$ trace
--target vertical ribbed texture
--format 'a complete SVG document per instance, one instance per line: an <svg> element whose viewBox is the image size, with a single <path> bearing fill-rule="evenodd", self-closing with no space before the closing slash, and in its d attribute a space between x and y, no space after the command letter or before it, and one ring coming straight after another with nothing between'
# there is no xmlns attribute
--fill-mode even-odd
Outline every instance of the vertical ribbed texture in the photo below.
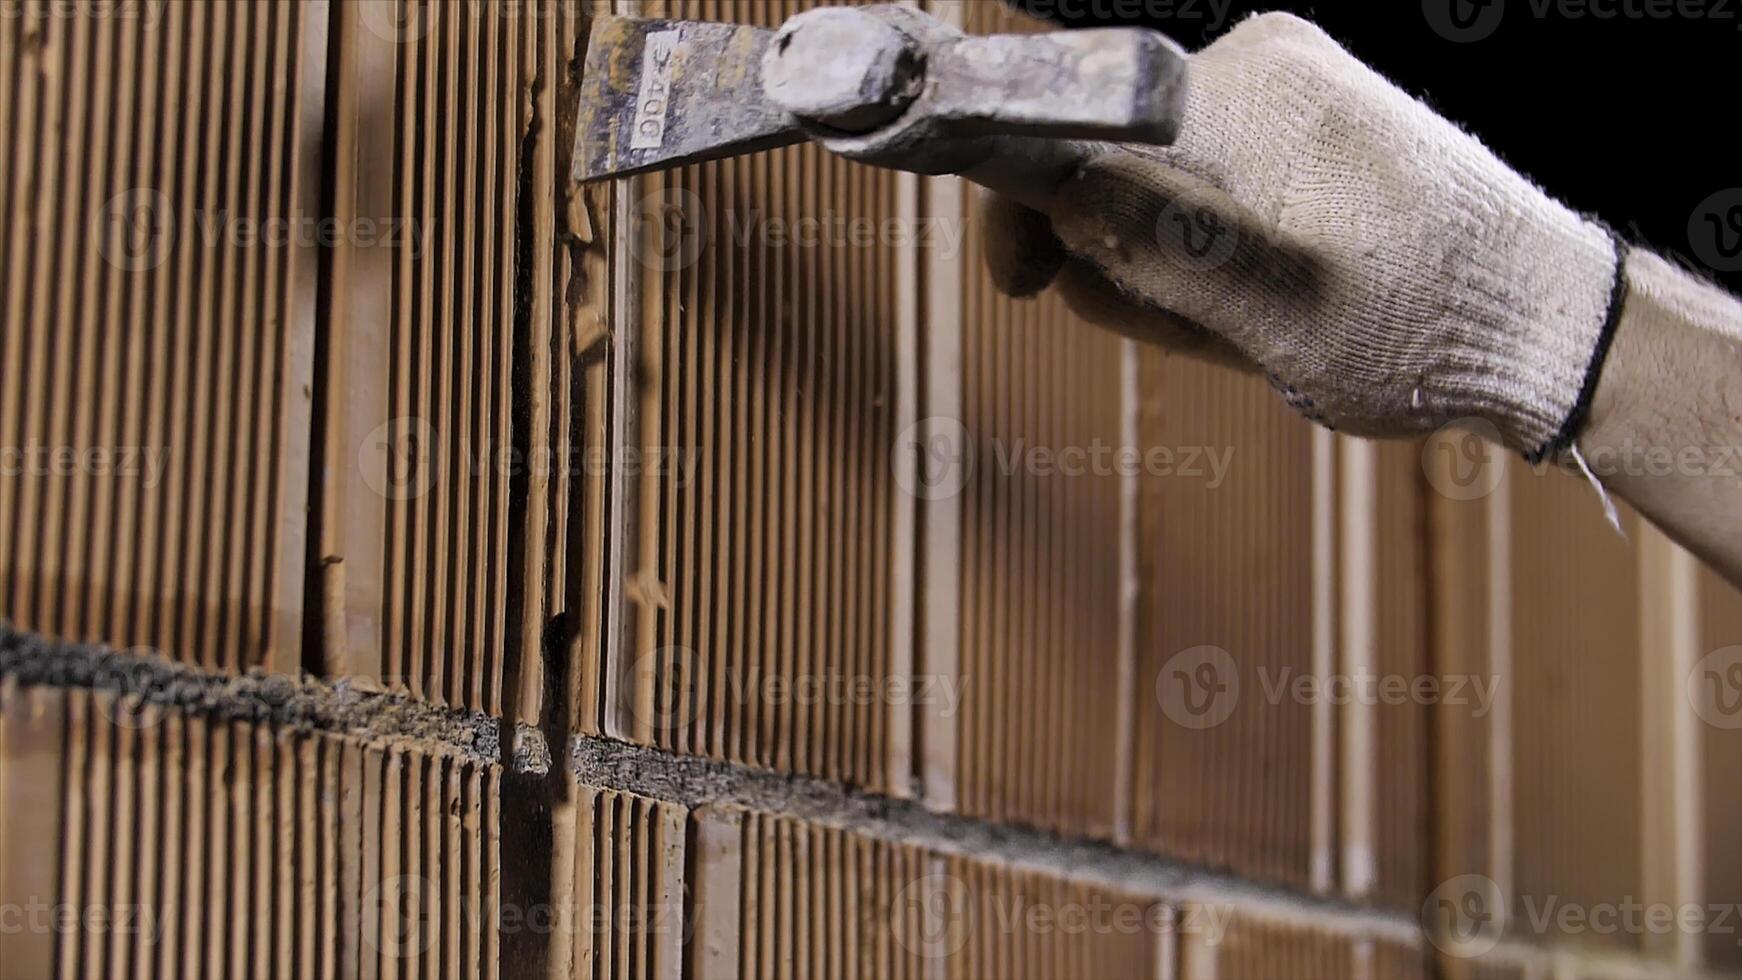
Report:
<svg viewBox="0 0 1742 980"><path fill-rule="evenodd" d="M1295 415L1263 381L1145 349L1141 364L1140 446L1199 447L1227 459L1224 479L1213 488L1207 462L1198 478L1182 474L1145 480L1140 491L1137 720L1133 836L1143 846L1244 874L1306 885L1311 858L1312 706L1293 698L1290 685L1313 672L1313 452L1310 425ZM1164 685L1183 692L1171 716L1161 696ZM1201 646L1225 651L1226 658L1190 653Z"/></svg>
<svg viewBox="0 0 1742 980"><path fill-rule="evenodd" d="M885 785L888 570L895 343L895 247L853 243L840 228L844 220L881 221L895 213L894 176L840 160L808 145L645 178L633 187L647 245L641 277L639 444L645 466L631 486L637 498L636 548L628 558L626 675L633 678L627 736L665 748L877 787ZM667 13L777 23L798 8L793 3L678 5ZM834 218L817 233L798 218ZM675 236L701 233L701 248Z"/></svg>
<svg viewBox="0 0 1742 980"><path fill-rule="evenodd" d="M936 937L925 930L939 924L919 893L934 865L925 851L830 828L817 827L786 817L750 812L743 815L740 887L741 935L737 976L770 980L816 977L918 979L930 977L927 941Z"/></svg>
<svg viewBox="0 0 1742 980"><path fill-rule="evenodd" d="M946 864L951 889L960 893L944 898L965 911L945 934L953 948L949 973L950 977L1118 978L1133 980L1155 977L1160 960L1157 945L1177 923L1153 900L1114 892L1047 874L1024 871L999 863L952 857Z"/></svg>
<svg viewBox="0 0 1742 980"><path fill-rule="evenodd" d="M1376 899L1414 910L1435 883L1429 880L1428 744L1427 733L1430 706L1419 698L1415 679L1432 677L1445 683L1429 699L1446 698L1448 711L1479 712L1476 683L1491 691L1490 678L1436 671L1430 659L1428 627L1428 544L1424 494L1428 492L1422 469L1422 444L1411 440L1375 443L1374 552L1376 563L1372 611L1377 675L1410 684L1401 696L1393 686L1380 687L1374 746Z"/></svg>
<svg viewBox="0 0 1742 980"><path fill-rule="evenodd" d="M36 712L59 736L63 777L57 889L34 897L84 910L83 928L55 936L55 975L62 977L167 976L494 976L499 958L499 768L397 745L381 748L341 737L196 716L120 700L107 691L9 690L4 709L29 714L37 701L57 709Z"/></svg>
<svg viewBox="0 0 1742 980"><path fill-rule="evenodd" d="M1266 978L1270 980L1318 980L1331 977L1358 978L1355 951L1352 940L1303 925L1277 922L1251 915L1236 913L1222 942L1216 950L1216 976L1227 978ZM1379 974L1390 980L1404 980L1425 975L1418 962L1418 969L1412 972ZM1197 980L1188 974L1181 980Z"/></svg>
<svg viewBox="0 0 1742 980"><path fill-rule="evenodd" d="M684 891L681 876L686 810L682 807L618 791L579 787L574 812L576 824L572 892L571 963L552 965L551 975L586 980L651 980L680 975L675 953L681 948L684 932Z"/></svg>
<svg viewBox="0 0 1742 980"><path fill-rule="evenodd" d="M954 857L778 815L745 810L739 833L737 911L741 925L736 976L751 978L841 977L846 978L1017 977L1154 977L1173 918L1156 901L994 861Z"/></svg>
<svg viewBox="0 0 1742 980"><path fill-rule="evenodd" d="M404 0L404 22L423 26L398 44L394 143L395 209L413 231L393 249L391 324L368 325L389 331L391 358L388 378L357 382L387 384L394 427L388 443L421 452L434 475L426 491L387 500L382 637L386 677L422 697L494 713L502 711L503 655L507 642L510 412L515 305L516 199L534 38L547 19L469 2L417 3Z"/></svg>
<svg viewBox="0 0 1742 980"><path fill-rule="evenodd" d="M1481 874L1501 883L1512 869L1496 865L1511 834L1510 781L1502 778L1500 768L1509 764L1511 743L1505 727L1511 716L1500 696L1514 696L1512 674L1499 674L1507 653L1493 648L1493 634L1503 611L1496 607L1496 597L1503 601L1510 582L1496 549L1508 547L1505 536L1491 543L1495 520L1506 520L1506 494L1478 496L1462 492L1467 483L1452 478L1494 475L1507 465L1501 447L1480 442L1474 434L1451 432L1431 436L1423 451L1422 466L1432 488L1426 498L1429 525L1427 546L1431 562L1431 636L1426 650L1436 675L1475 677L1492 686L1498 702L1484 715L1472 706L1435 705L1429 712L1433 747L1430 762L1434 803L1427 852L1431 862L1431 886L1463 874ZM1456 495L1439 492L1441 487L1452 487Z"/></svg>
<svg viewBox="0 0 1742 980"><path fill-rule="evenodd" d="M92 6L28 4L0 19L6 146L0 155L4 312L0 325L0 534L0 617L58 637L155 648L169 656L223 671L296 660L302 580L284 571L279 549L301 547L307 435L311 295L300 287L316 259L307 245L311 175L304 164L325 66L304 51L304 32L321 7L271 2L134 5L133 16L66 16Z"/></svg>
<svg viewBox="0 0 1742 980"><path fill-rule="evenodd" d="M959 809L966 814L1103 837L1110 836L1118 816L1113 812L1119 688L1121 481L1109 468L1107 452L1121 445L1121 340L1072 316L1056 294L1018 302L999 295L986 272L970 193L965 214L939 216L969 228L962 263L962 420L972 453L961 494L960 685L956 768ZM1034 30L1039 23L992 4L969 4L966 28L971 34Z"/></svg>
<svg viewBox="0 0 1742 980"><path fill-rule="evenodd" d="M610 446L610 407L614 386L624 383L611 372L612 320L621 298L613 295L612 285L616 264L629 259L613 248L611 215L617 190L609 183L571 190L566 217L571 235L557 254L557 295L565 298L559 328L552 334L559 353L554 359L552 442L566 452L597 462ZM563 485L553 489L553 519L549 536L551 574L549 607L552 617L566 610L574 619L568 649L569 731L601 735L600 701L603 687L608 523L613 517L609 499L609 470L595 464L568 474Z"/></svg>
<svg viewBox="0 0 1742 980"><path fill-rule="evenodd" d="M1641 658L1660 653L1641 649L1639 570L1635 546L1606 526L1600 507L1585 484L1554 471L1539 476L1514 460L1505 485L1512 506L1513 552L1512 685L1516 857L1514 911L1526 897L1540 910L1549 902L1595 904L1643 894ZM1579 940L1638 946L1643 935L1618 932L1610 936L1579 936ZM1638 518L1624 510L1624 525L1634 525Z"/></svg>
<svg viewBox="0 0 1742 980"><path fill-rule="evenodd" d="M1718 685L1725 699L1721 704L1729 713L1715 716L1730 727L1708 724L1699 725L1701 798L1698 804L1703 835L1701 879L1695 886L1702 902L1720 906L1742 905L1742 836L1736 829L1742 813L1742 676L1741 657L1727 656L1710 662L1718 676L1704 675L1686 682L1693 685ZM1699 622L1696 655L1703 658L1730 647L1742 646L1742 598L1735 588L1708 569L1698 571ZM1714 932L1705 937L1704 948L1709 963L1717 969L1742 970L1742 948L1734 936Z"/></svg>

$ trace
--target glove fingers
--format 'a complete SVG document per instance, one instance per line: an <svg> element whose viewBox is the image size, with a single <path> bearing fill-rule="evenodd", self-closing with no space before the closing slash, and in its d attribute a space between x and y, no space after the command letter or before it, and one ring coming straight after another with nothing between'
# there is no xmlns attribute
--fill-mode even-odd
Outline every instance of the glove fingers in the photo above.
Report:
<svg viewBox="0 0 1742 980"><path fill-rule="evenodd" d="M1152 308L1163 309L1221 335L1249 357L1272 369L1273 340L1307 319L1322 291L1322 272L1309 251L1294 246L1255 213L1206 181L1133 154L1116 153L1095 160L1062 188L1054 204L1053 229L1070 250L1092 262L1127 295Z"/></svg>
<svg viewBox="0 0 1742 980"><path fill-rule="evenodd" d="M1067 259L1066 250L1054 232L1049 217L993 192L982 192L979 196L979 217L987 267L996 289L1010 297L1021 298L1037 294L1052 282Z"/></svg>
<svg viewBox="0 0 1742 980"><path fill-rule="evenodd" d="M1254 374L1259 368L1227 339L1179 315L1146 303L1109 280L1094 264L1082 259L1070 258L1057 279L1057 288L1071 310L1085 320L1108 328L1134 341L1161 346L1167 350Z"/></svg>

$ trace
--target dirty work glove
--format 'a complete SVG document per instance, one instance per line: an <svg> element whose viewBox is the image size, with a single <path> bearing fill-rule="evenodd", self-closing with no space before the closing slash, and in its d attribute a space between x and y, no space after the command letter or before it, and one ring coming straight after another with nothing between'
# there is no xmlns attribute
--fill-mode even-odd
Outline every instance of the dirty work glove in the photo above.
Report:
<svg viewBox="0 0 1742 980"><path fill-rule="evenodd" d="M1477 416L1494 424L1511 446L1533 457L1564 448L1575 436L1623 296L1618 280L1621 244L1606 229L1553 200L1466 134L1359 62L1317 27L1285 13L1250 18L1192 58L1181 138L1169 148L1110 146L1051 194L1046 216L995 196L983 203L991 274L1001 290L1031 295L1057 277L1069 303L1088 319L1213 360L1242 362L1265 373L1293 406L1316 421L1359 435L1401 436L1430 431L1450 420Z"/></svg>

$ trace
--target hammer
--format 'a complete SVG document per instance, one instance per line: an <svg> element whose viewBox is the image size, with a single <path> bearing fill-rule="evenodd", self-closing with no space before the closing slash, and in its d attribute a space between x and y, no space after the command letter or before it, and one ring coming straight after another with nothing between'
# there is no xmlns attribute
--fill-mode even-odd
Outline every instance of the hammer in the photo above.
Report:
<svg viewBox="0 0 1742 980"><path fill-rule="evenodd" d="M1163 35L1143 28L1111 28L1031 35L973 36L912 7L889 4L861 7L825 7L795 15L776 30L731 24L602 16L592 26L581 86L574 179L581 182L659 170L813 140L843 157L920 174L958 174L1024 203L1035 203L1095 152L1093 140L1165 145L1174 139L1184 107L1186 54Z"/></svg>

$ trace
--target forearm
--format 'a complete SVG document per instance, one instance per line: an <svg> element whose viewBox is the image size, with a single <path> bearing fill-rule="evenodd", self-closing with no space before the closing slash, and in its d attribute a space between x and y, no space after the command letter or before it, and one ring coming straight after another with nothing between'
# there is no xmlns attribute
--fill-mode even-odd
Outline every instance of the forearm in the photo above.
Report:
<svg viewBox="0 0 1742 980"><path fill-rule="evenodd" d="M1742 585L1742 302L1650 253L1634 249L1626 264L1628 294L1609 355L1591 404L1589 423L1576 442L1591 468L1611 491L1621 496L1681 544L1700 555L1732 581Z"/></svg>

